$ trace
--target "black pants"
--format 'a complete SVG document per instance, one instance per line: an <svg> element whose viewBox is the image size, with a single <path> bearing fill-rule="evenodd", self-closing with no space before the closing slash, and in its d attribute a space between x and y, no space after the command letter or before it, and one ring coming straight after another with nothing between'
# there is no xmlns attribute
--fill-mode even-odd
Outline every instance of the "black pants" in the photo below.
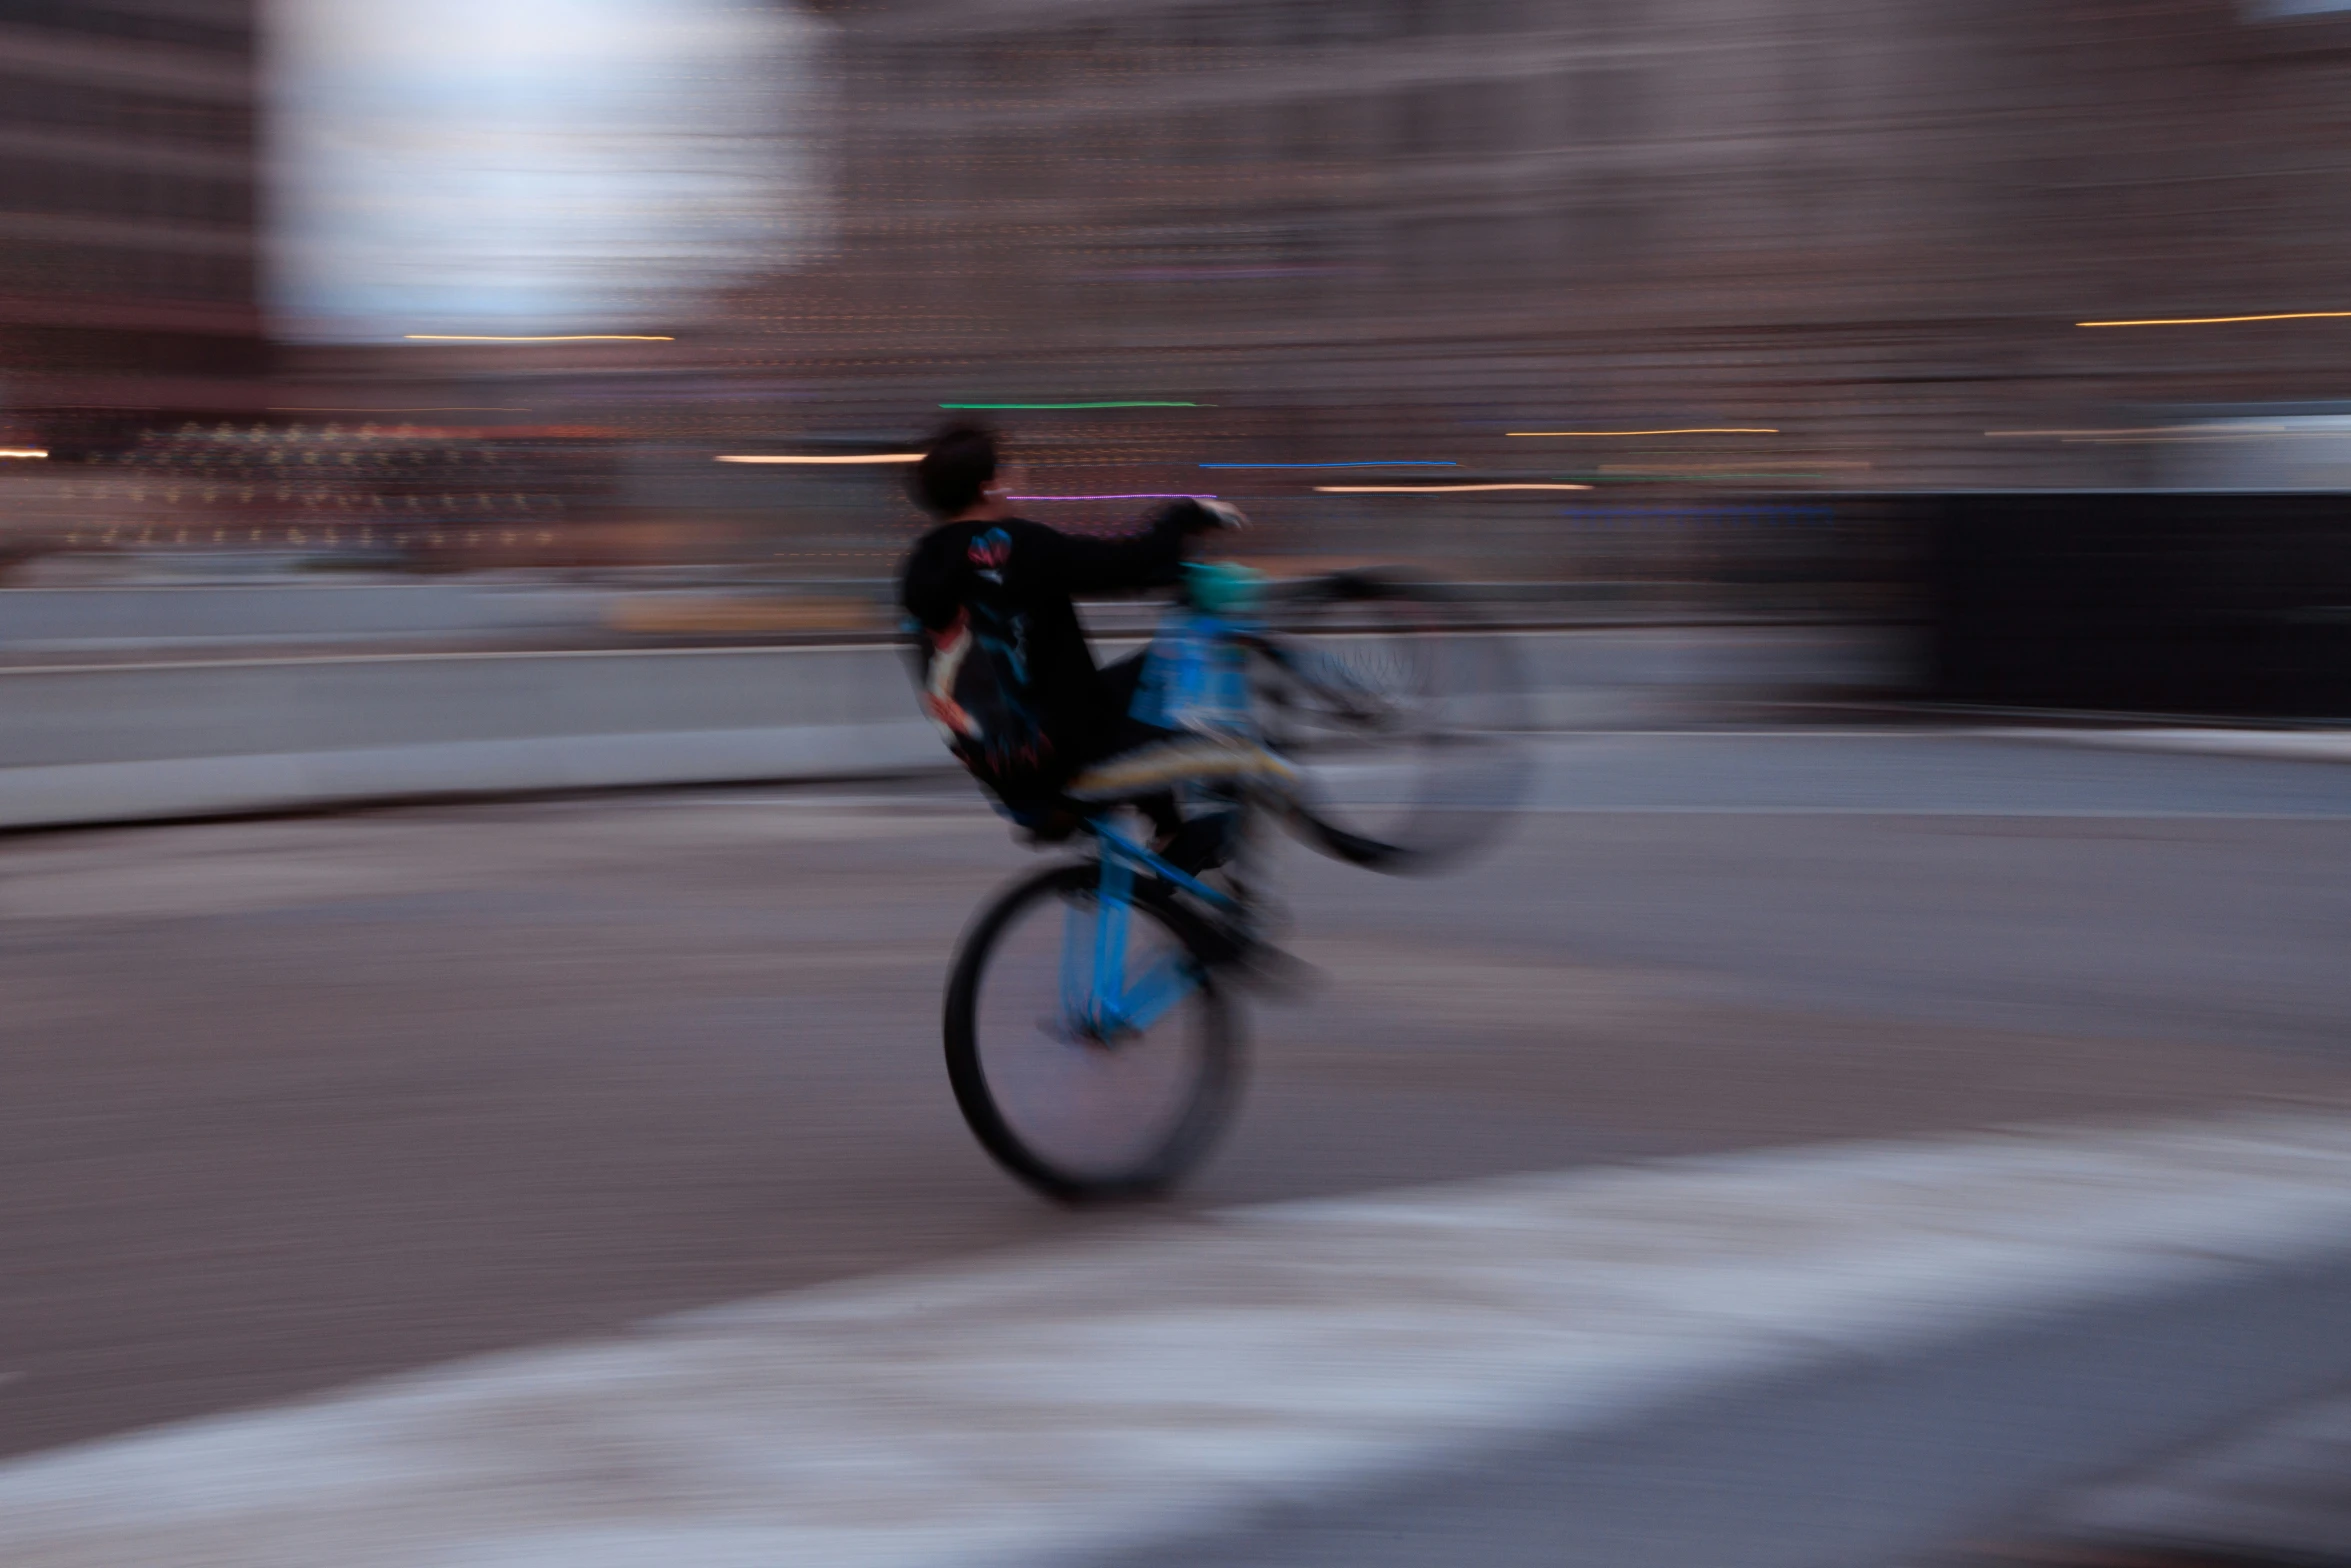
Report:
<svg viewBox="0 0 2351 1568"><path fill-rule="evenodd" d="M1149 651L1147 647L1099 669L1097 687L1100 697L1099 718L1093 732L1077 739L1064 753L1078 759L1079 768L1169 737L1177 733L1135 719L1131 712Z"/></svg>
<svg viewBox="0 0 2351 1568"><path fill-rule="evenodd" d="M1239 820L1239 801L1210 789L1210 799L1192 801L1193 815L1189 821L1173 790L1140 797L1133 803L1158 829L1168 859L1181 869L1195 873L1225 863L1230 857ZM1177 737L1181 733L1134 719L1131 711L1149 650L1141 650L1098 671L1106 708L1112 717L1099 727L1084 755L1088 764L1156 742Z"/></svg>

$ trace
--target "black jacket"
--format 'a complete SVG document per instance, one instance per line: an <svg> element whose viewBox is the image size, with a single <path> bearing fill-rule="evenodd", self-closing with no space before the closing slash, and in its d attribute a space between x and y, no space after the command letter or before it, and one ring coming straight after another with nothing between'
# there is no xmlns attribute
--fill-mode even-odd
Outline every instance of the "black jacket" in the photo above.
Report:
<svg viewBox="0 0 2351 1568"><path fill-rule="evenodd" d="M933 528L916 543L901 569L900 603L928 634L948 629L966 604L981 600L1025 621L1025 652L1039 720L1062 757L1075 761L1097 749L1089 743L1117 727L1124 702L1102 682L1073 606L1073 596L1145 590L1177 583L1185 538L1208 521L1193 502L1167 508L1140 531L1114 536L1071 534L1025 519L952 522ZM927 672L933 641L919 637L918 660Z"/></svg>

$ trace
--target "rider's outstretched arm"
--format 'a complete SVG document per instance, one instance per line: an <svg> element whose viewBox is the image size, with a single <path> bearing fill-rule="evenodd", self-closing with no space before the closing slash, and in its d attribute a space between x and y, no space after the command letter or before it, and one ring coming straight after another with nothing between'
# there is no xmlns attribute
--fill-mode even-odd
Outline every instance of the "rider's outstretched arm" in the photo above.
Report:
<svg viewBox="0 0 2351 1568"><path fill-rule="evenodd" d="M1196 534L1231 525L1227 519L1239 514L1185 499L1162 510L1141 531L1120 535L1089 535L1055 532L1042 565L1064 591L1073 595L1143 590L1171 586L1178 580L1186 540Z"/></svg>

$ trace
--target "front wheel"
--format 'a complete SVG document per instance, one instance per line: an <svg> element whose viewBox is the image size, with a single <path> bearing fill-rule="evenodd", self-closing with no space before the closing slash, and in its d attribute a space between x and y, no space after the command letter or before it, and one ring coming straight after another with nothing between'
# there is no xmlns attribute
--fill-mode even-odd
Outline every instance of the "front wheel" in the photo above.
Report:
<svg viewBox="0 0 2351 1568"><path fill-rule="evenodd" d="M1050 869L1014 886L980 917L963 942L948 985L944 1050L958 1107L983 1147L1009 1172L1049 1196L1071 1201L1141 1196L1162 1190L1195 1166L1221 1132L1237 1088L1240 1055L1232 1006L1219 990L1207 955L1218 945L1203 923L1152 883L1135 886L1120 933L1099 909L1096 866L1074 865ZM1103 1027L1095 967L1109 961L1137 993L1158 986L1161 997L1141 1026Z"/></svg>
<svg viewBox="0 0 2351 1568"><path fill-rule="evenodd" d="M1268 608L1269 677L1264 691L1267 738L1300 774L1293 821L1316 847L1354 864L1390 872L1435 870L1489 844L1512 820L1531 778L1524 685L1513 640L1486 628L1457 592L1413 579L1376 573L1345 573L1292 585Z"/></svg>

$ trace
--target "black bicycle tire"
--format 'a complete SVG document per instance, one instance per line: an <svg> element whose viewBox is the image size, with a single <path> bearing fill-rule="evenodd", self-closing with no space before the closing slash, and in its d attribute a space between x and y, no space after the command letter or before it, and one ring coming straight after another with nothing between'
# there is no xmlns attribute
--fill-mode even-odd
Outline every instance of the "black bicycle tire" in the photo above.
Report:
<svg viewBox="0 0 2351 1568"><path fill-rule="evenodd" d="M1293 801L1289 815L1293 831L1319 850L1349 865L1395 875L1436 870L1480 849L1497 835L1512 813L1496 812L1487 832L1435 851L1351 830L1317 809L1310 790ZM1442 608L1447 623L1438 634L1451 637L1494 636L1461 596L1440 584L1402 573L1374 569L1345 571L1285 586L1282 602L1308 608L1386 601L1423 604ZM1515 652L1499 642L1488 653L1507 673L1505 700L1523 704L1526 683Z"/></svg>
<svg viewBox="0 0 2351 1568"><path fill-rule="evenodd" d="M980 985L994 944L1016 915L1038 898L1094 889L1100 872L1092 862L1053 866L1012 884L979 913L961 940L946 990L943 1033L948 1076L959 1110L981 1147L1006 1171L1040 1193L1063 1202L1078 1203L1147 1197L1164 1191L1198 1164L1222 1133L1241 1085L1243 1049L1237 1009L1218 986L1212 956L1223 946L1205 922L1183 907L1161 883L1139 882L1133 892L1134 905L1160 921L1203 966L1199 996L1206 1011L1201 1072L1183 1117L1152 1157L1132 1171L1112 1179L1078 1177L1057 1168L1028 1147L998 1109L979 1056L975 1022Z"/></svg>

